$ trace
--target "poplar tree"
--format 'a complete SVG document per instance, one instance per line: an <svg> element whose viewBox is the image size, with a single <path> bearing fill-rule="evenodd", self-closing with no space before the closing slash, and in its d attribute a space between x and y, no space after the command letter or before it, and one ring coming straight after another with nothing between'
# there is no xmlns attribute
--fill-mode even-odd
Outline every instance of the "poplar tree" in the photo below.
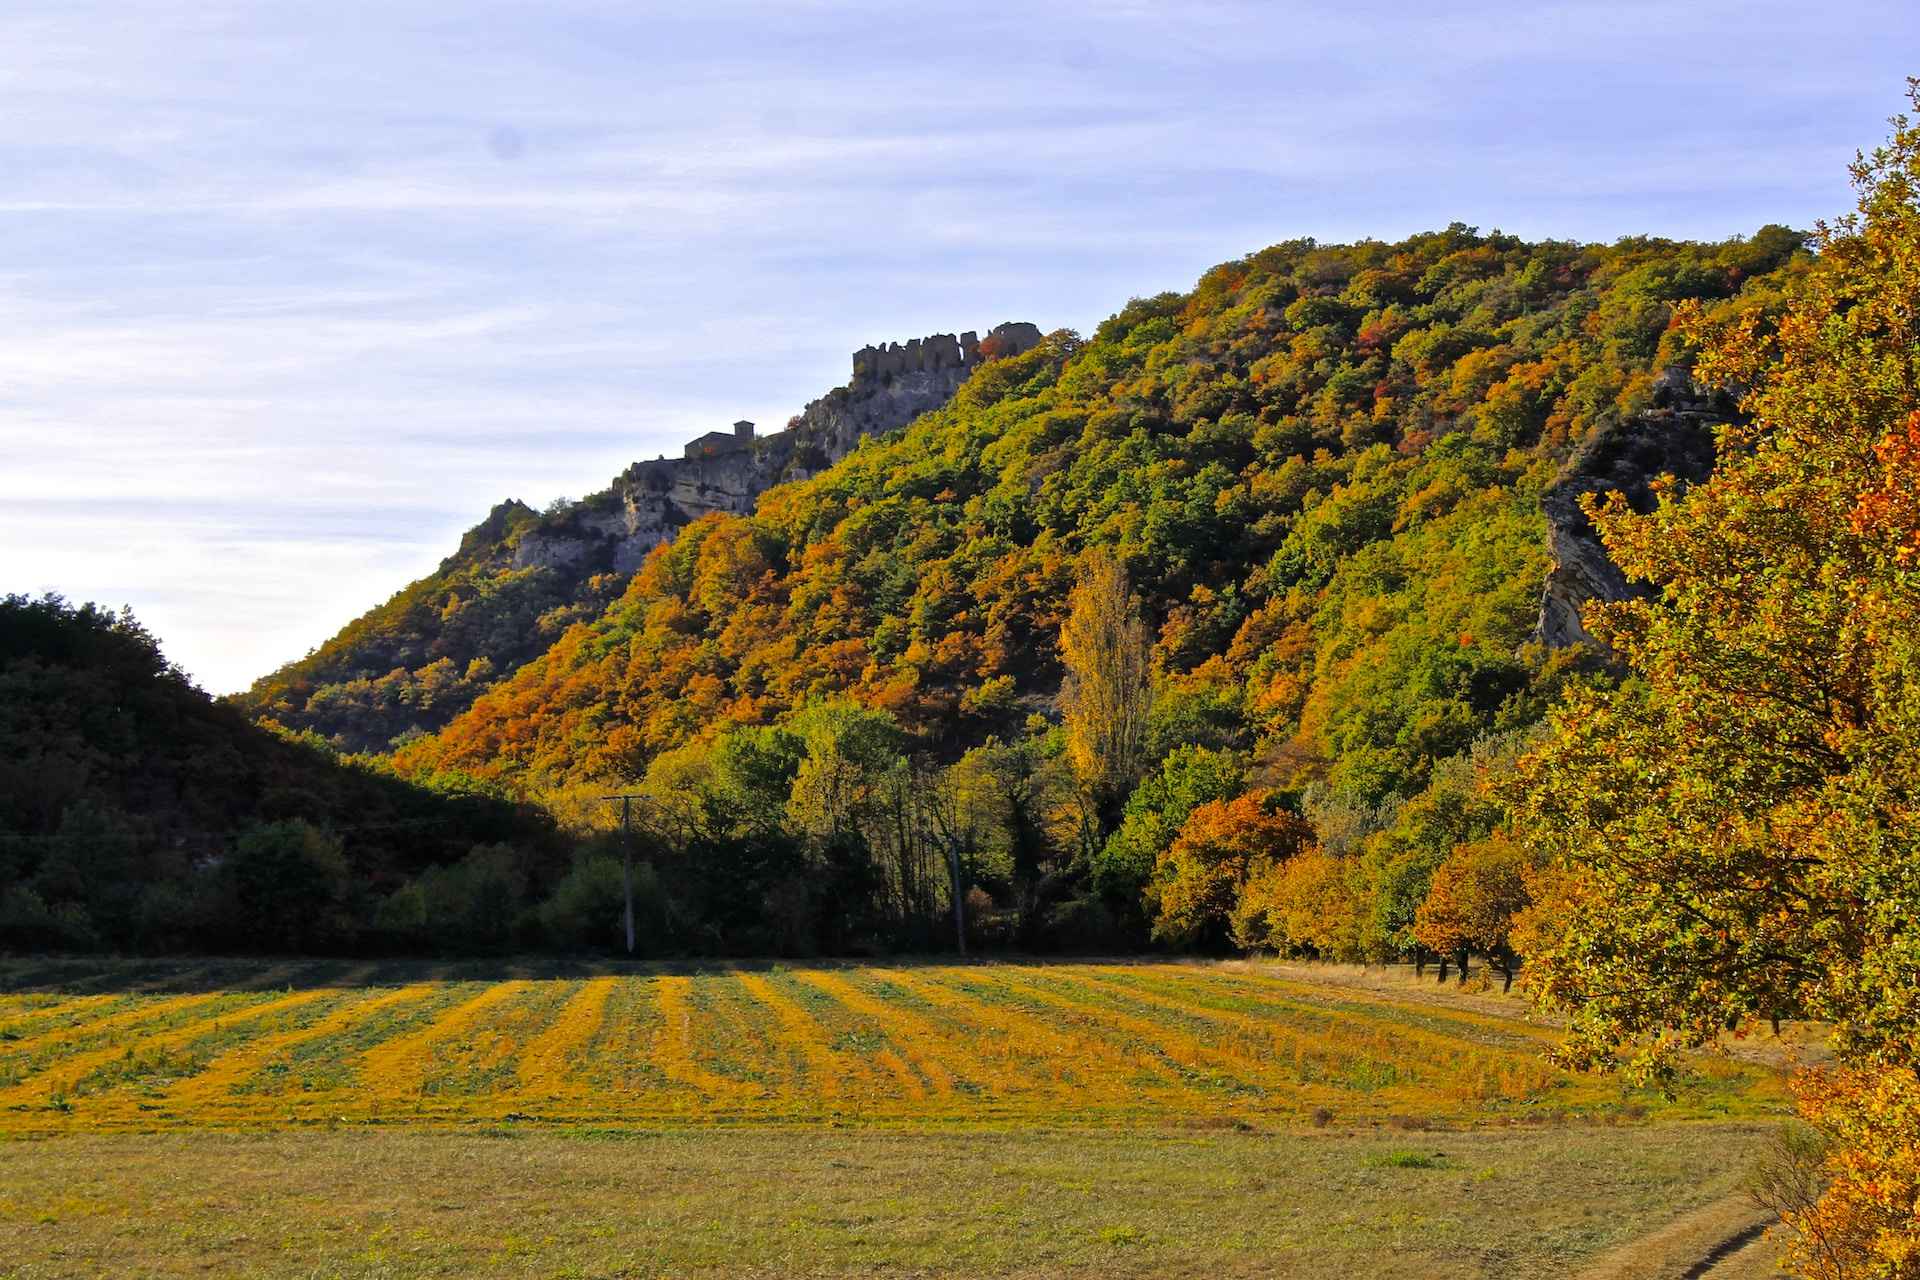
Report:
<svg viewBox="0 0 1920 1280"><path fill-rule="evenodd" d="M1097 546L1083 555L1059 644L1067 673L1060 696L1065 721L1067 758L1082 792L1088 817L1087 839L1095 843L1117 824L1119 810L1142 771L1152 696L1147 633L1124 566L1109 549Z"/></svg>

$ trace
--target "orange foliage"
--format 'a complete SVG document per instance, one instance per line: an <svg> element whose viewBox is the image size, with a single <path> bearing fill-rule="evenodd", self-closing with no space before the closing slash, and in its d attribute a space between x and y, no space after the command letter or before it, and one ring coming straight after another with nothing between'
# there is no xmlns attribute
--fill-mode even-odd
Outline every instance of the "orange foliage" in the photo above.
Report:
<svg viewBox="0 0 1920 1280"><path fill-rule="evenodd" d="M1156 937L1184 942L1222 931L1228 924L1243 888L1255 877L1301 852L1313 841L1312 826L1292 812L1270 809L1270 793L1254 790L1229 801L1213 801L1196 807L1168 849L1160 855L1155 875L1159 888L1159 917L1153 927Z"/></svg>

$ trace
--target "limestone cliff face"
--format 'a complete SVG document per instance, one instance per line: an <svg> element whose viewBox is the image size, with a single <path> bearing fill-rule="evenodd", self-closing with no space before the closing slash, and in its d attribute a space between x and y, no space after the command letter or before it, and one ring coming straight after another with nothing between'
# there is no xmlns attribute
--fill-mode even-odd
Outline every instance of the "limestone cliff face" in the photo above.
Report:
<svg viewBox="0 0 1920 1280"><path fill-rule="evenodd" d="M974 333L938 335L854 352L850 381L809 404L780 432L758 438L714 432L687 444L685 456L633 463L608 490L543 518L539 526L522 535L513 549L514 567L566 567L585 571L631 573L653 547L670 539L679 528L713 511L748 514L766 488L819 473L850 452L863 437L892 431L945 404L982 362L1031 350L1043 337L1036 326L1026 323L1001 324L980 341Z"/></svg>
<svg viewBox="0 0 1920 1280"><path fill-rule="evenodd" d="M1653 508L1652 480L1670 474L1685 484L1698 483L1709 475L1715 462L1714 427L1731 419L1734 407L1723 397L1702 394L1683 368L1665 371L1655 383L1655 407L1597 433L1573 455L1543 499L1553 564L1545 579L1535 638L1556 649L1592 640L1581 622L1581 608L1592 602L1617 602L1646 594L1645 586L1630 581L1610 559L1579 502L1587 494L1620 490L1634 510L1645 513Z"/></svg>

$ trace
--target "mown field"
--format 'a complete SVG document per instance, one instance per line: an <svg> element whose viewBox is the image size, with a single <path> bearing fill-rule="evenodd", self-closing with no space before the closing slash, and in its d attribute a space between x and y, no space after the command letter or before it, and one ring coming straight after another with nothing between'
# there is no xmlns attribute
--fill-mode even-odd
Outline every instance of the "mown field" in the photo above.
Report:
<svg viewBox="0 0 1920 1280"><path fill-rule="evenodd" d="M1708 1061L1672 1101L1555 1071L1539 1055L1553 1031L1528 1022L1516 1001L1253 967L1176 963L527 966L319 961L120 964L19 960L0 964L0 1280L139 1275L385 1280L476 1275L611 1280L666 1276L1209 1276L1570 1276L1691 1214L1746 1221L1732 1196L1782 1102L1774 1072L1734 1060ZM1707 1247L1681 1231L1678 1266Z"/></svg>
<svg viewBox="0 0 1920 1280"><path fill-rule="evenodd" d="M1617 1082L1565 1075L1541 1060L1552 1030L1524 1022L1514 1006L1489 1010L1199 964L755 965L571 969L328 962L121 966L17 962L0 969L0 1133L282 1128L346 1124L734 1125L760 1123L888 1126L1153 1124L1278 1126L1420 1119L1454 1125L1632 1118L1755 1116L1778 1106L1778 1081L1751 1065L1709 1060L1677 1101L1626 1094Z"/></svg>

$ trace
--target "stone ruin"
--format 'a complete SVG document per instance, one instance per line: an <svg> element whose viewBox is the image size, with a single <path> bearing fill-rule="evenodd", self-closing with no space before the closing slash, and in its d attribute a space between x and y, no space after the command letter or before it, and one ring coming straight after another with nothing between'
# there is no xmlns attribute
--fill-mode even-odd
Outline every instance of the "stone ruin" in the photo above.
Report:
<svg viewBox="0 0 1920 1280"><path fill-rule="evenodd" d="M930 373L951 369L969 369L983 361L982 344L974 330L959 335L939 334L881 346L866 346L853 353L852 364L854 381L885 379L908 373ZM1040 343L1042 336L1036 325L1023 322L1002 324L989 332L984 359L1024 353Z"/></svg>

